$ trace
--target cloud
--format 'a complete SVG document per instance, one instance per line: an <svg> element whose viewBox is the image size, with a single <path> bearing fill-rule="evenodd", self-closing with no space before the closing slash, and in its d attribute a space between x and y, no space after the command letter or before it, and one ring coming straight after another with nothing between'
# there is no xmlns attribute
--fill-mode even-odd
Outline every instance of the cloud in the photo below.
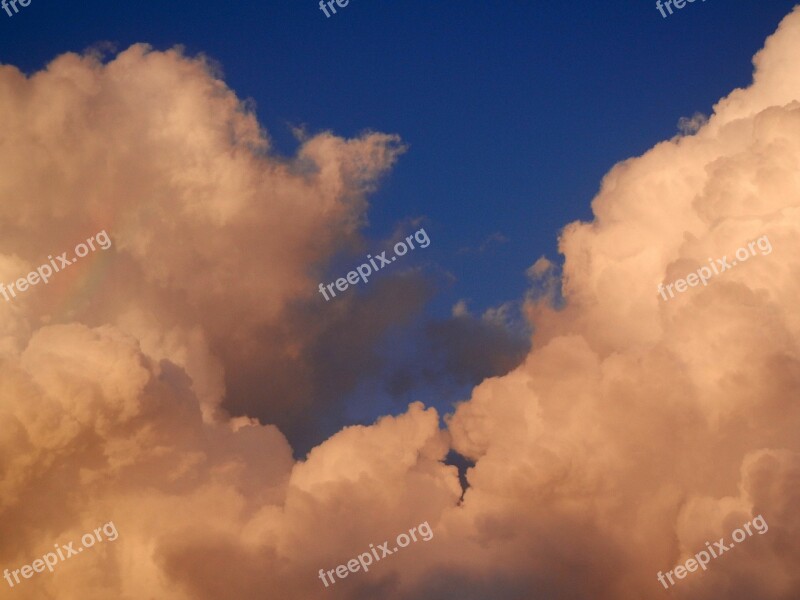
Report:
<svg viewBox="0 0 800 600"><path fill-rule="evenodd" d="M458 254L482 254L488 250L492 246L496 244L503 244L509 241L507 237L500 232L494 232L486 237L484 241L480 243L478 247L474 249L469 247L463 247L458 250Z"/></svg>
<svg viewBox="0 0 800 600"><path fill-rule="evenodd" d="M444 364L437 376L429 364L428 377L451 377L458 383L468 383L475 386L487 377L503 375L519 364L529 348L528 339L522 336L527 332L520 326L510 322L513 308L507 305L486 311L479 319L466 312L463 304L457 304L453 310L453 315L450 319L429 323L426 332L434 354L441 354Z"/></svg>
<svg viewBox="0 0 800 600"><path fill-rule="evenodd" d="M699 112L695 112L692 117L681 117L678 122L678 128L681 133L685 135L691 135L697 132L706 124L708 120L706 116Z"/></svg>
<svg viewBox="0 0 800 600"><path fill-rule="evenodd" d="M462 509L476 522L491 522L482 553L488 565L508 567L519 555L527 558L514 575L548 598L548 590L558 590L559 597L640 598L662 593L655 573L666 570L757 514L780 520L787 529L770 538L775 529L737 549L736 559L716 561L708 572L680 582L671 592L682 598L743 597L787 598L799 593L791 574L800 546L781 541L797 535L797 525L786 521L781 506L792 497L798 411L792 390L797 382L797 322L794 305L800 187L794 174L800 157L800 87L796 60L800 12L794 11L758 55L753 86L719 102L709 120L691 137L677 137L611 169L593 203L594 222L569 224L562 233L564 310L554 311L546 298L529 300L527 310L535 326L534 348L522 366L505 377L484 381L449 421L455 449L476 462ZM768 260L754 259L708 284L665 303L655 287L685 275L688 266L703 264L765 234L776 250ZM753 456L769 455L773 469L756 468ZM505 570L497 567L498 582L506 579Z"/></svg>
<svg viewBox="0 0 800 600"><path fill-rule="evenodd" d="M218 525L205 539L235 540L253 511L269 505L282 512L292 465L292 449L275 425L261 425L246 416L229 417L229 412L245 407L250 417L273 416L307 391L303 375L320 373L320 340L333 338L349 350L369 349L369 340L416 308L424 294L406 283L408 303L390 305L379 293L360 315L361 338L347 330L357 315L342 317L343 303L326 318L307 320L325 262L337 253L361 243L359 230L365 221L366 197L404 149L397 136L371 132L347 141L326 132L304 139L294 158L276 157L253 112L225 86L207 60L135 45L104 64L98 53L64 55L28 78L9 65L0 68L0 103L5 134L0 247L0 279L9 282L103 228L114 242L110 250L91 255L13 302L0 304L3 366L2 483L0 557L11 567L31 562L58 541L68 541L97 525L96 519L114 518L120 530L120 542L107 551L83 555L85 566L39 577L14 591L20 596L41 597L59 588L59 597L107 597L140 596L181 597L180 573L197 569L186 559L204 546L191 536L213 512ZM263 371L274 376L271 388L247 387ZM307 393L303 406L309 413L329 397ZM397 282L374 287L385 296L401 289ZM114 575L95 580L101 563ZM232 554L258 556L237 546ZM228 511L211 508L218 503L231 503ZM320 377L331 384L341 374ZM139 566L122 569L129 558Z"/></svg>
<svg viewBox="0 0 800 600"><path fill-rule="evenodd" d="M441 427L439 413L414 402L403 414L340 430L298 462L281 428L249 418L259 406L259 369L284 377L263 394L263 405L288 407L281 390L293 399L313 397L321 363L340 353L364 351L371 338L346 334L357 322L348 299L325 308L337 317L303 323L324 266L340 249L357 246L368 195L402 150L396 136L372 133L347 141L327 132L305 139L294 158L276 158L257 122L203 59L134 45L105 64L95 56L64 55L28 78L9 65L0 68L0 125L9 143L1 145L0 281L14 280L40 261L105 228L115 243L107 253L92 255L16 301L0 304L0 559L12 570L112 519L120 538L10 589L18 598L164 598L170 600L279 597L289 599L533 598L566 597L631 600L663 593L655 575L760 513L771 528L672 589L678 599L797 597L798 532L798 327L800 108L800 11L793 12L757 56L754 84L721 100L693 136L678 136L612 168L593 203L594 222L569 224L560 236L562 308L554 309L553 264L539 261L529 275L548 292L529 294L524 308L535 330L532 349L518 368L482 381ZM656 286L764 234L774 250L666 303ZM426 520L435 535L325 589L316 576ZM375 281L376 298L404 292L394 314L367 313L376 332L408 317L426 290ZM456 467L444 463L453 448L473 463L464 500ZM441 336L464 346L485 343L485 335L445 330ZM230 417L230 397L245 414ZM464 362L482 349L464 347ZM341 391L355 375L344 373Z"/></svg>

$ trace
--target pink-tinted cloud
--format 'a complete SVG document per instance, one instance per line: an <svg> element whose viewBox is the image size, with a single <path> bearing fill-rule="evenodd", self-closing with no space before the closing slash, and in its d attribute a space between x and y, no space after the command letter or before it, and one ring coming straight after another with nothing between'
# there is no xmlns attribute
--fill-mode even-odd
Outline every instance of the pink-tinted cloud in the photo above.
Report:
<svg viewBox="0 0 800 600"><path fill-rule="evenodd" d="M307 356L324 326L286 317L316 294L316 275L334 251L357 242L368 193L402 150L394 136L374 133L349 141L325 133L306 140L295 158L275 158L255 119L201 60L135 46L108 62L67 54L28 79L9 66L0 70L0 126L9 140L0 146L0 280L8 281L102 228L115 240L107 256L92 256L18 302L0 304L0 560L13 569L111 519L120 538L3 593L19 598L309 599L580 598L631 600L665 594L656 577L753 516L762 514L771 528L671 589L672 597L784 600L800 596L798 524L798 330L800 195L800 11L793 12L757 56L754 84L720 101L694 135L677 137L613 168L593 204L594 222L569 224L561 234L563 311L551 307L552 293L530 295L526 308L535 330L532 351L510 374L484 380L441 428L437 412L414 402L404 414L341 430L297 463L281 430L243 417L229 418L222 403L232 377L246 379L260 365L293 364L285 378L303 392L311 388L292 357ZM664 303L656 286L766 234L775 250ZM435 536L325 589L316 575L425 520ZM463 501L456 469L441 462L452 447L475 463ZM539 260L529 274L552 292L553 266Z"/></svg>

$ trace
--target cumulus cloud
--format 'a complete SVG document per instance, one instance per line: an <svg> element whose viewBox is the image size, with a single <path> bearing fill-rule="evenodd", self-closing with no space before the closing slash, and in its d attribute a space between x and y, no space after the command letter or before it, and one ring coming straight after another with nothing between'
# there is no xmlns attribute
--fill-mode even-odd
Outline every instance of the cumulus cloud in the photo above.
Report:
<svg viewBox="0 0 800 600"><path fill-rule="evenodd" d="M113 518L120 537L7 591L19 598L163 598L172 600L275 597L293 599L585 598L631 600L663 593L656 576L759 513L771 527L673 588L675 598L753 598L784 600L798 596L798 423L798 278L800 126L800 11L793 12L755 58L754 84L719 101L706 123L612 169L593 203L594 222L569 224L560 235L562 307L554 307L554 266L540 259L528 273L546 292L528 295L525 310L535 331L532 348L519 368L481 382L441 428L440 415L418 403L373 425L345 427L297 462L281 428L253 420L259 368L287 375L264 397L264 405L288 406L277 391L295 385L294 399L314 391L296 357L313 357L330 324L300 322L327 259L345 246L357 243L369 193L403 149L395 136L373 133L347 141L326 132L306 139L294 158L276 157L254 117L203 60L135 45L105 64L95 56L64 55L28 78L9 65L0 68L1 129L0 280L9 281L103 228L115 243L0 309L0 560L12 570ZM665 303L655 288L764 234L775 249ZM435 536L326 589L316 576L426 520ZM457 469L444 461L452 449L473 462L463 500ZM440 335L462 344L480 344L486 337L445 330ZM410 289L395 319L422 300ZM243 410L228 414L232 385ZM331 312L352 310L344 299Z"/></svg>
<svg viewBox="0 0 800 600"><path fill-rule="evenodd" d="M528 339L521 336L525 333L521 326L513 322L514 307L505 305L487 310L480 318L476 318L467 311L464 304L459 303L454 306L452 318L431 323L427 327L427 336L434 353L440 353L444 358L444 365L441 371L460 383L467 382L474 386L485 378L505 374L518 364L524 357L529 347ZM429 370L426 376L436 378L436 374Z"/></svg>
<svg viewBox="0 0 800 600"><path fill-rule="evenodd" d="M11 282L35 267L104 228L113 240L112 249L89 255L53 279L0 306L3 363L2 502L0 555L8 566L22 565L103 518L115 518L123 541L107 553L97 551L83 562L139 562L134 569L117 569L99 585L94 570L64 568L54 576L27 582L14 592L36 598L59 589L58 597L179 597L192 592L174 584L189 567L185 556L198 553L203 544L186 547L198 521L218 516L218 530L209 529L207 539L238 540L245 520L265 506L283 507L292 464L291 449L282 431L249 418L278 414L308 390L303 364L313 376L319 340L346 320L334 310L327 319L306 320L325 261L338 252L359 243L369 193L404 149L397 136L370 132L349 141L324 132L304 139L294 158L276 156L252 111L227 88L207 60L135 45L104 64L99 54L59 56L45 70L27 77L11 66L0 67L4 168L0 207L0 281ZM375 301L359 315L374 337L421 303L416 288L388 312ZM264 370L274 376L272 387L247 386ZM320 399L306 392L305 419ZM369 346L365 332L348 346ZM231 501L231 513L211 508ZM165 517L142 526L156 512ZM251 552L236 546L232 554Z"/></svg>
<svg viewBox="0 0 800 600"><path fill-rule="evenodd" d="M594 222L569 224L562 233L564 309L556 312L546 300L530 299L527 310L535 326L534 348L524 365L507 377L485 381L449 422L455 449L476 462L462 508L477 522L492 523L485 531L488 563L508 565L524 555L527 569L514 570L512 581L527 582L544 597L641 598L663 593L656 577L757 514L783 523L712 565L710 571L679 582L671 593L683 598L738 597L789 598L800 592L792 565L798 561L797 525L786 518L784 504L795 500L798 408L792 393L798 377L797 321L795 307L800 186L796 175L800 154L800 69L794 59L800 27L800 12L794 11L756 57L754 84L720 101L708 121L690 137L677 137L611 169L593 203ZM666 303L656 291L657 284L672 281L762 235L767 235L776 251L735 267L704 287L693 288ZM506 570L498 568L497 583L508 583ZM534 275L547 271L541 262Z"/></svg>

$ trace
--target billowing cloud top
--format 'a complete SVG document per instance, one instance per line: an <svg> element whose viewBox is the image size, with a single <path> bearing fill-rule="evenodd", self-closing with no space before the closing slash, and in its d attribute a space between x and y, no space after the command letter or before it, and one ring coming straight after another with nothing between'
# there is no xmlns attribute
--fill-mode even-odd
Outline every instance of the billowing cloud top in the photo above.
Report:
<svg viewBox="0 0 800 600"><path fill-rule="evenodd" d="M671 589L672 597L781 600L798 597L800 466L797 409L800 245L800 11L793 12L755 58L754 84L721 100L694 135L677 137L613 168L593 204L595 221L568 225L561 235L563 310L552 309L548 295L528 300L527 311L536 331L534 348L519 369L481 383L440 429L437 412L413 403L403 415L344 429L297 462L278 427L228 415L222 403L232 374L287 360L306 349L317 330L286 318L316 291L316 274L336 250L357 242L368 194L403 149L396 136L372 133L347 141L326 133L308 138L293 158L275 157L256 120L205 61L135 45L105 64L95 56L64 55L30 78L9 66L0 67L0 281L10 282L97 232L107 230L113 247L91 254L0 308L0 557L3 567L17 568L113 519L120 536L1 593L15 598L213 600L232 598L450 599L579 598L630 600L665 594L655 573L669 570L760 513L769 524L769 533L755 537ZM426 520L435 536L325 589L317 575ZM772 248L665 302L656 290L764 235ZM455 468L441 463L451 447L475 462L464 498ZM297 369L293 387L301 392L310 385ZM265 332L286 331L272 344ZM281 398L268 396L260 402L281 405Z"/></svg>

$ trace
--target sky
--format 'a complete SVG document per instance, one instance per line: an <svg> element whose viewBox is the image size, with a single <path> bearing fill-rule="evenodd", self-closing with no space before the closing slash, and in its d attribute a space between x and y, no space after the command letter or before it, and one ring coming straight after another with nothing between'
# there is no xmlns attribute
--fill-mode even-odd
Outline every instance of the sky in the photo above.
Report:
<svg viewBox="0 0 800 600"><path fill-rule="evenodd" d="M719 2L693 6L663 20L652 3L638 1L570 4L513 2L500 5L474 1L428 5L354 0L336 15L327 19L314 2L213 3L209 2L163 2L146 11L134 4L108 7L106 2L84 2L79 6L37 0L12 18L4 18L0 51L3 61L29 72L42 68L59 53L83 50L106 40L120 50L141 41L163 50L182 44L189 54L204 53L221 65L228 85L242 98L253 98L259 119L282 154L291 156L298 146L292 128L303 127L311 133L329 130L347 138L368 129L399 134L409 150L370 201L368 237L378 243L402 218L428 217L436 237L429 252L457 281L433 301L435 314L447 314L458 299L467 298L476 312L517 297L526 287L524 272L541 254L557 261L556 234L569 220L590 218L589 204L604 173L618 161L641 154L656 141L676 135L678 119L709 111L715 101L732 89L746 85L751 75L750 59L794 3L780 0L744 0L736 11ZM490 257L457 252L463 248L477 248L497 232L508 241L489 245Z"/></svg>
<svg viewBox="0 0 800 600"><path fill-rule="evenodd" d="M477 317L507 303L509 339L493 345L490 354L503 354L502 366L519 360L528 333L517 302L530 284L524 272L542 255L558 264L557 234L568 221L591 219L590 204L604 174L619 161L641 154L656 141L677 135L679 118L709 112L714 102L731 89L746 85L751 75L750 58L791 7L792 1L750 2L733 11L719 3L693 6L664 19L653 5L642 2L585 3L580 5L513 3L501 7L473 1L398 9L396 3L354 1L329 18L312 2L236 4L223 3L167 2L152 10L88 1L80 5L52 5L39 0L4 22L0 59L29 74L44 67L58 54L96 48L124 49L141 41L160 51L181 45L189 55L206 54L223 71L225 82L241 99L250 101L277 154L290 157L298 150L298 128L310 134L328 131L348 138L369 130L398 134L407 150L374 192L363 218L363 246L334 255L322 276L328 284L363 262L365 254L383 249L384 243L407 220L424 219L433 242L422 256L411 256L414 267L428 267L434 291L396 328L387 328L373 344L374 376L359 375L360 383L345 392L343 413L326 418L327 425L313 435L291 437L300 454L347 423L369 423L382 414L397 413L417 397L447 413L483 376L501 374L497 368L460 368L471 373L451 373L446 364L458 361L453 343L437 344L425 330L448 318L459 301ZM436 362L437 376L426 377L422 370ZM386 386L386 380L412 381L404 386ZM276 416L267 412L256 416L274 420Z"/></svg>
<svg viewBox="0 0 800 600"><path fill-rule="evenodd" d="M491 598L651 598L665 591L656 576L760 514L772 526L722 567L694 574L669 592L679 598L795 598L800 591L791 567L799 521L789 513L800 471L792 390L797 382L796 260L800 14L788 0L695 1L663 19L653 2L559 3L406 3L354 0L327 18L314 2L120 4L32 2L11 17L0 11L0 281L8 285L62 253L95 244L66 271L0 302L0 557L12 569L51 548L113 519L121 531L80 568L73 564L0 589L0 598L263 598L266 589L283 598ZM439 543L415 542L390 566L328 582L316 575L425 520ZM752 261L673 297L661 288L752 242ZM385 250L390 264L342 290L319 293ZM401 257L394 244L411 238L418 246ZM51 516L50 498L62 497L66 508Z"/></svg>

